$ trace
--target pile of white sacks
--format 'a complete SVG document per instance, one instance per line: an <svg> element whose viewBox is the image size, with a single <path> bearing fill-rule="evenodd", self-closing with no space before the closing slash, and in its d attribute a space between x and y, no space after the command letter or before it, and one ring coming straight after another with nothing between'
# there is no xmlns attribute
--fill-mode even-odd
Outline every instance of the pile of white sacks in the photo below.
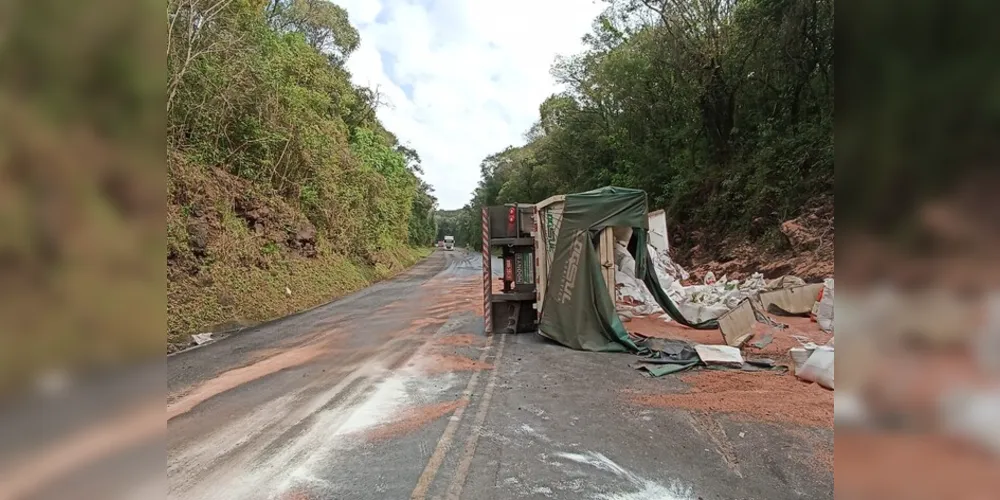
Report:
<svg viewBox="0 0 1000 500"><path fill-rule="evenodd" d="M708 273L702 285L683 286L680 281L688 278L689 274L671 259L666 252L659 252L651 246L648 247L661 286L688 321L699 322L719 317L738 305L742 300L766 289L768 285L760 273L755 273L742 282L738 280L728 280L726 276L716 280L712 273ZM620 241L615 250L616 268L616 292L618 313L624 318L640 315L662 314L664 320L671 321L659 306L642 281L634 275L635 261Z"/></svg>

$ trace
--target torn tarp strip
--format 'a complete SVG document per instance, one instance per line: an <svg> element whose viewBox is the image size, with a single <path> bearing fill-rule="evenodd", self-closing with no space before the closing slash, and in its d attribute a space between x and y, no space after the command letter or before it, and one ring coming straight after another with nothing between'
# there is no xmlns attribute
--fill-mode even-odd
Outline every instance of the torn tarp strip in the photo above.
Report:
<svg viewBox="0 0 1000 500"><path fill-rule="evenodd" d="M631 365L638 370L645 370L654 378L673 373L675 373L687 370L697 365L699 361L693 361L686 364L675 364L677 363L655 365L644 362Z"/></svg>
<svg viewBox="0 0 1000 500"><path fill-rule="evenodd" d="M648 349L652 352L646 356L654 358L667 358L686 362L692 359L697 359L697 353L692 344L688 341L676 339L652 338L647 338L635 343L638 347Z"/></svg>
<svg viewBox="0 0 1000 500"><path fill-rule="evenodd" d="M750 298L750 303L757 321L779 329L786 329L789 325L775 321L766 314L760 294L753 294Z"/></svg>
<svg viewBox="0 0 1000 500"><path fill-rule="evenodd" d="M759 349L763 349L770 344L773 340L774 335L771 333L765 333L761 339L751 344L754 348L755 347Z"/></svg>

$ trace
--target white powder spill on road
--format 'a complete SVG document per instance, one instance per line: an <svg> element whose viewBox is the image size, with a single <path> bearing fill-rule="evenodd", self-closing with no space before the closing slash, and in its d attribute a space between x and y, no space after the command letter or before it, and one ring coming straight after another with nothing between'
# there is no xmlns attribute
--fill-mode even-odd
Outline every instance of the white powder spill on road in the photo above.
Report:
<svg viewBox="0 0 1000 500"><path fill-rule="evenodd" d="M391 422L406 408L433 401L453 386L457 376L451 373L430 377L409 366L393 372L384 367L393 360L384 358L366 363L342 379L335 386L307 399L290 395L268 403L246 417L228 425L209 439L209 443L195 444L170 459L170 466L188 471L181 481L177 474L172 477L171 497L228 500L243 500L253 498L280 498L297 486L322 486L325 482L314 472L323 470L340 450L348 450L365 442L364 431L375 426ZM223 457L218 451L231 451L240 443L251 443L235 457L226 458L227 463L217 464ZM200 470L214 464L221 466L204 477L196 477ZM293 431L298 426L304 426L300 431Z"/></svg>
<svg viewBox="0 0 1000 500"><path fill-rule="evenodd" d="M381 382L372 393L353 406L328 410L321 413L321 421L309 433L298 441L311 447L299 461L283 460L284 464L298 463L277 488L279 497L298 483L316 481L313 471L323 467L324 462L332 457L337 449L350 449L364 441L363 431L395 420L404 409L414 405L427 403L452 386L454 375L450 373L430 380L418 370L406 367L391 375Z"/></svg>
<svg viewBox="0 0 1000 500"><path fill-rule="evenodd" d="M259 407L249 414L229 424L205 438L191 444L178 454L171 453L168 463L168 472L171 477L171 488L182 487L191 480L190 476L253 439L270 426L279 422L288 415L290 405L297 394L290 394L273 400Z"/></svg>
<svg viewBox="0 0 1000 500"><path fill-rule="evenodd" d="M631 478L632 474L600 453L589 452L585 454L571 453L557 453L556 456L592 466L604 470L611 472L618 476L622 477Z"/></svg>
<svg viewBox="0 0 1000 500"><path fill-rule="evenodd" d="M692 500L695 498L689 488L684 488L678 485L672 485L668 488L651 481L645 481L642 485L642 489L638 491L622 493L608 494L602 494L597 497L602 500Z"/></svg>
<svg viewBox="0 0 1000 500"><path fill-rule="evenodd" d="M551 444L552 440L543 434L527 424L522 424L516 431L520 434L526 434L531 436L543 442Z"/></svg>
<svg viewBox="0 0 1000 500"><path fill-rule="evenodd" d="M552 494L552 489L547 487L542 486L544 487L536 487L532 489L532 493L535 494L542 494L548 496Z"/></svg>
<svg viewBox="0 0 1000 500"><path fill-rule="evenodd" d="M626 480L632 488L639 488L615 493L600 493L595 498L602 500L694 500L695 496L689 487L685 487L678 481L672 481L668 487L654 481L643 478L625 469L601 453L592 452L582 453L565 453L559 452L556 456L612 473L616 476Z"/></svg>
<svg viewBox="0 0 1000 500"><path fill-rule="evenodd" d="M374 393L352 411L346 421L336 431L337 436L355 433L385 422L392 419L395 411L406 403L408 397L406 388L409 377L397 376L391 376L377 387Z"/></svg>

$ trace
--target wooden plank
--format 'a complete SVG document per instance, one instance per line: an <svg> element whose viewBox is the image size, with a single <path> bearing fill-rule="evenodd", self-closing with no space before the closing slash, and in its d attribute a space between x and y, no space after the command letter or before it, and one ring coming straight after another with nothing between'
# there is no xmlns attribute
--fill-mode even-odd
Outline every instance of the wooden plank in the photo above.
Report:
<svg viewBox="0 0 1000 500"><path fill-rule="evenodd" d="M555 195L540 202L535 204L537 209L542 209L547 207L552 204L560 202L565 201L565 195Z"/></svg>
<svg viewBox="0 0 1000 500"><path fill-rule="evenodd" d="M536 301L535 306L540 318L542 308L545 294L545 289L547 278L547 274L546 255L544 243L544 229L541 221L542 213L537 204L534 206L534 230L532 234L535 242L534 247L536 296Z"/></svg>
<svg viewBox="0 0 1000 500"><path fill-rule="evenodd" d="M807 314L811 311L813 306L820 291L823 287L823 284L812 284L808 285L770 291L761 293L760 296L765 311L770 311L771 305L773 304L787 313L800 315Z"/></svg>
<svg viewBox="0 0 1000 500"><path fill-rule="evenodd" d="M599 238L599 261L601 264L603 276L609 292L611 303L614 304L616 299L615 288L616 278L615 274L614 245L615 240L612 227L607 227L601 231Z"/></svg>
<svg viewBox="0 0 1000 500"><path fill-rule="evenodd" d="M669 251L669 243L666 225L666 216L664 210L657 210L648 214L649 234L649 244L653 246L657 251Z"/></svg>
<svg viewBox="0 0 1000 500"><path fill-rule="evenodd" d="M743 343L750 338L753 325L756 320L750 300L743 300L737 307L723 315L718 320L719 324L724 340L728 346L738 347Z"/></svg>

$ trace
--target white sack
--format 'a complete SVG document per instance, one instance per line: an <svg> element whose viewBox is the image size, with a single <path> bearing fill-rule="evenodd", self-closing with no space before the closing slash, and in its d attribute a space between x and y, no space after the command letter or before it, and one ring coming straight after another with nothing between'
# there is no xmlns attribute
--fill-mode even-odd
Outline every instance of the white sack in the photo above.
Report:
<svg viewBox="0 0 1000 500"><path fill-rule="evenodd" d="M815 382L821 386L833 390L834 388L834 348L826 346L818 346L812 353L804 364L800 367L797 366L795 375L800 378L807 381Z"/></svg>

